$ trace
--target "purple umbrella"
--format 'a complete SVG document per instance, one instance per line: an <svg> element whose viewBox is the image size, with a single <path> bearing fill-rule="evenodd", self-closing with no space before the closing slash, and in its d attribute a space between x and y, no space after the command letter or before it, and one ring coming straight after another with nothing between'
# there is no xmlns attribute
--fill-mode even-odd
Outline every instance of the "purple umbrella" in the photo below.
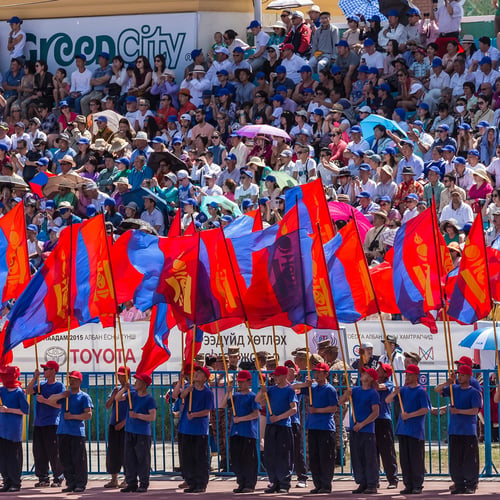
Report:
<svg viewBox="0 0 500 500"><path fill-rule="evenodd" d="M291 140L291 137L283 130L269 125L263 124L259 124L255 125L247 125L238 130L237 134L241 136L252 138L258 135L268 135L272 136L281 137L287 140Z"/></svg>

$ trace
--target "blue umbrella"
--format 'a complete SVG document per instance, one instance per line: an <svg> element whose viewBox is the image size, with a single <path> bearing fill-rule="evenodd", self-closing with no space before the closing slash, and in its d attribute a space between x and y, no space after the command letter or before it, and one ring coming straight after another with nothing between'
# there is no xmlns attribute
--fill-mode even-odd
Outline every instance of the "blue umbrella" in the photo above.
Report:
<svg viewBox="0 0 500 500"><path fill-rule="evenodd" d="M380 16L382 21L387 21L386 17L380 12L378 0L339 0L339 6L343 12L346 18L348 18L354 15L359 16L363 16L367 20L376 15Z"/></svg>
<svg viewBox="0 0 500 500"><path fill-rule="evenodd" d="M386 127L386 129L390 130L394 132L399 132L403 137L407 138L407 135L395 121L386 118L375 114L371 114L360 122L360 125L362 130L363 138L369 142L374 139L374 132L373 130L376 125L382 125Z"/></svg>
<svg viewBox="0 0 500 500"><path fill-rule="evenodd" d="M485 350L496 350L494 334L494 330L492 326L475 330L462 340L459 344L460 346L465 347L472 349ZM497 339L499 345L500 343L500 332L497 330Z"/></svg>

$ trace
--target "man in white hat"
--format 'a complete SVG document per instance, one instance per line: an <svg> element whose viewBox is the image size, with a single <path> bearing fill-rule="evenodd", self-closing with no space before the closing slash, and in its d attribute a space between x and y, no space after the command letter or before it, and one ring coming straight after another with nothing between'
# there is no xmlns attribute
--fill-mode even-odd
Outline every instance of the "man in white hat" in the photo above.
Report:
<svg viewBox="0 0 500 500"><path fill-rule="evenodd" d="M309 25L305 23L305 15L300 11L294 11L291 18L292 22L292 27L285 39L284 44L292 44L294 48L293 52L300 55L302 57L308 58L310 54L311 33L311 29Z"/></svg>
<svg viewBox="0 0 500 500"><path fill-rule="evenodd" d="M227 70L228 74L231 69L232 63L229 58L230 54L229 50L225 47L218 47L215 51L215 56L216 58L213 62L206 75L206 78L210 81L212 86L217 86L218 84L217 74L222 70Z"/></svg>
<svg viewBox="0 0 500 500"><path fill-rule="evenodd" d="M130 158L130 163L134 163L137 156L144 156L148 160L149 156L153 151L152 147L149 144L149 139L147 133L143 131L138 131L133 141L134 149Z"/></svg>
<svg viewBox="0 0 500 500"><path fill-rule="evenodd" d="M189 72L185 79L181 82L181 88L185 88L189 90L191 95L191 102L197 106L200 106L202 103L202 95L204 90L211 90L212 84L205 71L204 67L201 65L194 65L192 72Z"/></svg>
<svg viewBox="0 0 500 500"><path fill-rule="evenodd" d="M339 41L339 31L337 27L331 23L331 16L330 12L316 12L320 9L317 5L313 5L309 13L311 20L311 28L313 32L311 46L311 57L309 63L313 70L320 70L330 67L332 60L337 54L336 46ZM314 13L316 20L313 20ZM315 24L317 20L319 25Z"/></svg>
<svg viewBox="0 0 500 500"><path fill-rule="evenodd" d="M268 44L270 38L268 34L263 31L260 21L254 19L247 28L251 31L254 38L255 48L254 46L255 52L251 55L248 58L254 72L258 71L262 66L266 60L266 48Z"/></svg>
<svg viewBox="0 0 500 500"><path fill-rule="evenodd" d="M145 179L152 179L153 175L153 170L146 165L147 160L145 156L141 155L137 155L134 160L134 167L128 175L128 180L132 187L132 190L138 189L142 184Z"/></svg>

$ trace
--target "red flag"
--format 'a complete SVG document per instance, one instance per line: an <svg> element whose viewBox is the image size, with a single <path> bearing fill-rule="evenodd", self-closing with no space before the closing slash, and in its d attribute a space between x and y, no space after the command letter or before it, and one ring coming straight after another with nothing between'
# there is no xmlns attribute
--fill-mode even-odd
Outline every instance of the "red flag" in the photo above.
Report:
<svg viewBox="0 0 500 500"><path fill-rule="evenodd" d="M185 230L183 234L185 236L189 236L193 235L197 233L196 227L193 219L186 229Z"/></svg>
<svg viewBox="0 0 500 500"><path fill-rule="evenodd" d="M253 232L263 230L263 223L262 216L260 208L244 213L246 215L253 218L254 219Z"/></svg>
<svg viewBox="0 0 500 500"><path fill-rule="evenodd" d="M26 231L26 226L24 212L24 203L18 203L13 209L0 219L0 277L1 303L11 299L17 299L27 285L31 278L28 254Z"/></svg>
<svg viewBox="0 0 500 500"><path fill-rule="evenodd" d="M392 314L400 314L400 312L396 302L396 298L394 293L392 271L392 265L388 262L385 261L373 267L369 270L381 312Z"/></svg>
<svg viewBox="0 0 500 500"><path fill-rule="evenodd" d="M500 251L487 246L486 251L488 262L488 267L490 282L491 295L493 300L500 303Z"/></svg>
<svg viewBox="0 0 500 500"><path fill-rule="evenodd" d="M173 219L170 227L168 231L168 237L177 237L182 235L181 220L182 215L182 211L180 208L176 213L174 218Z"/></svg>
<svg viewBox="0 0 500 500"><path fill-rule="evenodd" d="M448 315L464 324L472 324L488 316L492 307L492 301L488 279L488 268L482 217L480 212L475 219L466 241L463 251L454 288L448 304Z"/></svg>

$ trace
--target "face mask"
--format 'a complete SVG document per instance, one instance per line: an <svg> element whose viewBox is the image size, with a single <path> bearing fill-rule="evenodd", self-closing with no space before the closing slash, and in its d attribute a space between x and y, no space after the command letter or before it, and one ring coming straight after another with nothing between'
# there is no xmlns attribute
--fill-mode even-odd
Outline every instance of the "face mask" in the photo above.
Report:
<svg viewBox="0 0 500 500"><path fill-rule="evenodd" d="M462 113L465 109L465 107L463 106L456 106L456 108L455 108L458 113Z"/></svg>
<svg viewBox="0 0 500 500"><path fill-rule="evenodd" d="M278 145L278 141L277 140L273 140L272 143L273 146L277 146Z"/></svg>

